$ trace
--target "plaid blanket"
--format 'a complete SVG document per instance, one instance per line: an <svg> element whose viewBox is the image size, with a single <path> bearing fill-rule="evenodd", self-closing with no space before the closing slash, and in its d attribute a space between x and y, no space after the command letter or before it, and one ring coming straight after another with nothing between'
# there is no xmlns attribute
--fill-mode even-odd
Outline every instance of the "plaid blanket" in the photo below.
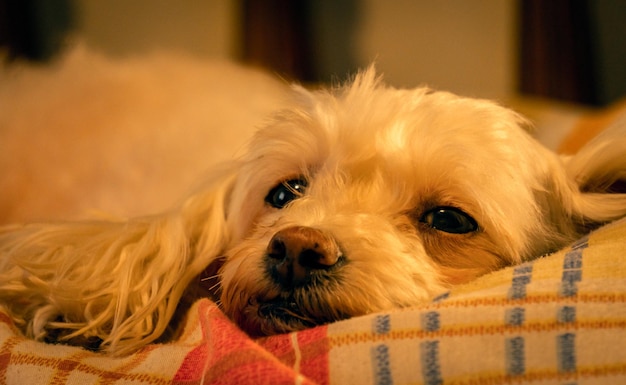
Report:
<svg viewBox="0 0 626 385"><path fill-rule="evenodd" d="M171 344L151 345L128 357L112 358L73 347L42 344L23 338L5 314L0 312L0 382L10 384L371 384L492 384L525 383L548 384L626 384L626 219L604 227L558 253L490 274L458 288L423 306L360 317L300 332L252 340L239 330L209 300L201 300L191 309L184 333L180 340Z"/></svg>

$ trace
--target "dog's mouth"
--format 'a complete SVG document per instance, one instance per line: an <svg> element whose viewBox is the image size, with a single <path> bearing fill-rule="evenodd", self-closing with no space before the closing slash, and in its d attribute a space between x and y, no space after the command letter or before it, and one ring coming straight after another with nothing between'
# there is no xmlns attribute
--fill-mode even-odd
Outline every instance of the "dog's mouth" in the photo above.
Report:
<svg viewBox="0 0 626 385"><path fill-rule="evenodd" d="M279 296L277 298L258 304L258 316L263 319L272 321L269 322L276 322L283 325L288 325L292 328L302 329L315 326L320 323L320 320L313 317L305 312L298 304L294 298L290 297L283 298Z"/></svg>
<svg viewBox="0 0 626 385"><path fill-rule="evenodd" d="M351 317L316 298L315 294L304 290L293 293L283 292L274 298L250 300L244 318L240 324L246 332L253 336L263 336L297 331L329 323Z"/></svg>

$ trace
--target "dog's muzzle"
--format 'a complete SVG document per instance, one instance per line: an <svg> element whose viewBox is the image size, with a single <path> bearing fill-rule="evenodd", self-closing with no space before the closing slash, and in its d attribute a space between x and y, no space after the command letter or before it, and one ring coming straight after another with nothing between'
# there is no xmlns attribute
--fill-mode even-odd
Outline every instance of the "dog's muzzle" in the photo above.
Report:
<svg viewBox="0 0 626 385"><path fill-rule="evenodd" d="M305 286L315 280L321 278L324 274L336 268L343 260L343 254L333 238L320 230L302 226L294 226L282 230L276 233L268 244L266 255L266 265L268 272L274 281L281 285L282 289L291 289L297 287Z"/></svg>

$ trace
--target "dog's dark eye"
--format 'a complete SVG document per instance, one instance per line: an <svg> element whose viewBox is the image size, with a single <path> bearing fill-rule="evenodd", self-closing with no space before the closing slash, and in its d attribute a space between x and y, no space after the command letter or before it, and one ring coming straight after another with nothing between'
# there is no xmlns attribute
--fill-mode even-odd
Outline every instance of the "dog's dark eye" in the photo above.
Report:
<svg viewBox="0 0 626 385"><path fill-rule="evenodd" d="M279 184L270 190L268 194L265 198L265 202L276 208L281 209L290 202L302 196L306 188L307 184L306 180L302 179L292 179L290 180L284 181Z"/></svg>
<svg viewBox="0 0 626 385"><path fill-rule="evenodd" d="M468 214L457 208L451 207L437 207L424 213L419 221L437 230L449 233L458 234L463 234L476 231L478 228L477 222L470 216Z"/></svg>

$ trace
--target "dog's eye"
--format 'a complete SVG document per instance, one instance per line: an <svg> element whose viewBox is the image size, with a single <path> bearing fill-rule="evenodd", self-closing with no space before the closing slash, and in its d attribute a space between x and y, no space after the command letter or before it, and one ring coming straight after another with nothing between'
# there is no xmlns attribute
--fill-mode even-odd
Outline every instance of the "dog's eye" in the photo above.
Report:
<svg viewBox="0 0 626 385"><path fill-rule="evenodd" d="M265 199L265 202L276 208L281 209L290 202L302 196L306 188L307 184L306 180L302 179L292 179L290 180L284 181L271 189Z"/></svg>
<svg viewBox="0 0 626 385"><path fill-rule="evenodd" d="M463 234L473 232L478 229L478 224L472 217L458 208L450 207L437 207L424 213L419 221L437 230L449 233L458 234Z"/></svg>

